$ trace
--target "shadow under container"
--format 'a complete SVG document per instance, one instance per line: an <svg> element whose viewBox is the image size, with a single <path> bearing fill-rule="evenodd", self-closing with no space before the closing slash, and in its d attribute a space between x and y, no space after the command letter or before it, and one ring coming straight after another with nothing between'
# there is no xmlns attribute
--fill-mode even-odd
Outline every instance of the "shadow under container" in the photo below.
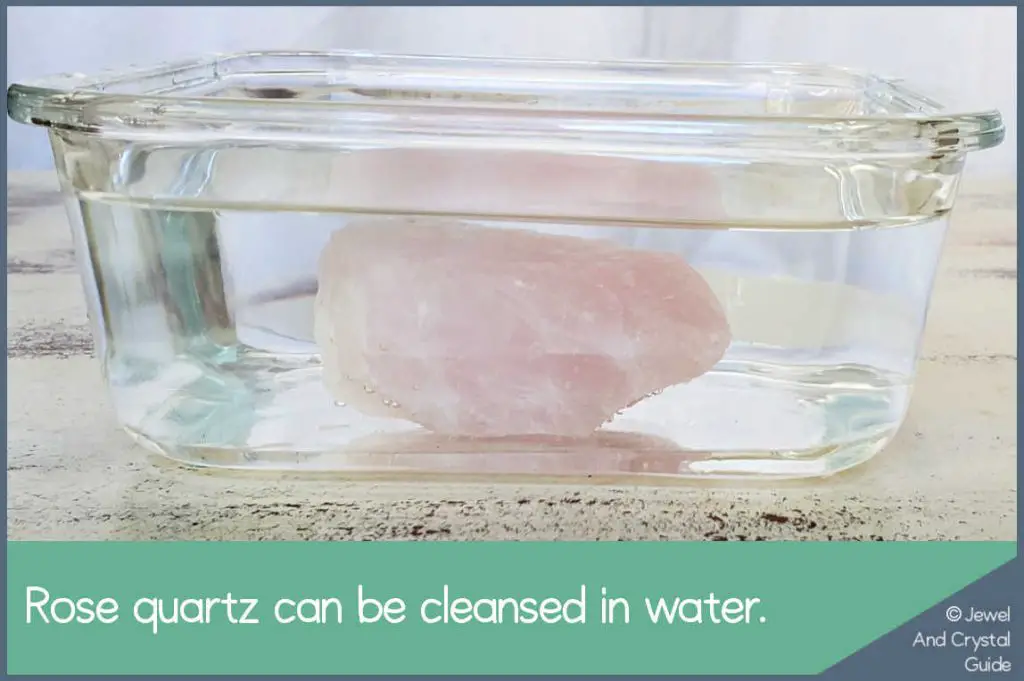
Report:
<svg viewBox="0 0 1024 681"><path fill-rule="evenodd" d="M89 77L69 76L10 87L7 106L13 119L47 127L73 230L98 350L120 422L138 441L177 460L200 466L359 473L571 476L802 477L830 475L871 458L892 439L906 413L936 268L967 152L995 146L1004 136L999 113L955 114L891 81L841 68L781 65L491 60L336 53L243 53Z"/></svg>

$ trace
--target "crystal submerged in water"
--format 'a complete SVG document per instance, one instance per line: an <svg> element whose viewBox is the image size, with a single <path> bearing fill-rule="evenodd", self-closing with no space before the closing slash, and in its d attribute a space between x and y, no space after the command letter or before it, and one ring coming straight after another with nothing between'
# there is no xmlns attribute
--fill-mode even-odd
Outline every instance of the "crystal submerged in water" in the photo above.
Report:
<svg viewBox="0 0 1024 681"><path fill-rule="evenodd" d="M83 228L96 247L92 261L104 288L92 288L106 328L103 354L119 417L139 440L181 461L208 466L313 470L534 475L806 476L834 473L869 457L893 436L906 409L930 279L921 272L940 247L946 219L886 230L713 230L680 226L630 229L609 225L348 214L170 210L119 202L82 201ZM835 258L807 258L812 241ZM420 302L432 304L423 325L419 327ZM175 250L153 236L166 233L175 238ZM708 334L720 322L723 335Z"/></svg>
<svg viewBox="0 0 1024 681"><path fill-rule="evenodd" d="M731 337L723 309L702 276L676 254L631 250L606 240L412 219L359 220L336 232L321 255L315 313L315 338L322 354L325 383L334 398L370 416L407 419L441 435L484 437L535 435L582 437L594 432L621 410L665 388L689 381L709 371L724 355Z"/></svg>

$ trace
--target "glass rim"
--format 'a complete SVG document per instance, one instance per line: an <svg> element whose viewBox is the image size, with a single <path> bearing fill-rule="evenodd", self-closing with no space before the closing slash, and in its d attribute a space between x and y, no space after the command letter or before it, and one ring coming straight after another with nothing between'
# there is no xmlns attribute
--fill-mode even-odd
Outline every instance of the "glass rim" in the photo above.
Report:
<svg viewBox="0 0 1024 681"><path fill-rule="evenodd" d="M746 156L755 150L786 155L887 157L952 155L994 147L1004 140L1005 126L998 110L953 112L897 80L846 67L787 63L654 61L650 60L587 61L552 59L405 55L345 50L326 51L253 51L222 54L88 75L66 74L9 85L8 114L15 121L60 130L132 141L214 143L221 141L264 143L448 146L669 155L700 151L720 156ZM769 84L756 78L780 78L776 91L784 96L786 79L812 78L818 85L871 94L881 113L837 115L660 110L655 102L680 104L687 74L718 77L709 87ZM329 86L354 91L352 73L384 92L436 80L451 97L446 100L372 98L322 101L292 97L203 95L203 88L247 77L327 81ZM576 97L569 105L534 106L544 94ZM252 62L306 67L262 70L249 66ZM592 96L597 106L579 105Z"/></svg>

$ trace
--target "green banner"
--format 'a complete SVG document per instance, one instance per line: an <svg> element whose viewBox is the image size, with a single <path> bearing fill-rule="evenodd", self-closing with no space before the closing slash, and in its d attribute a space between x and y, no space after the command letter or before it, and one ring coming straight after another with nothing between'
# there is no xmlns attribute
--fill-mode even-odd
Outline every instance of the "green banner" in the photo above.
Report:
<svg viewBox="0 0 1024 681"><path fill-rule="evenodd" d="M8 674L240 674L457 674L472 673L535 674L806 674L819 672L1014 557L1014 543L39 543L8 542Z"/></svg>

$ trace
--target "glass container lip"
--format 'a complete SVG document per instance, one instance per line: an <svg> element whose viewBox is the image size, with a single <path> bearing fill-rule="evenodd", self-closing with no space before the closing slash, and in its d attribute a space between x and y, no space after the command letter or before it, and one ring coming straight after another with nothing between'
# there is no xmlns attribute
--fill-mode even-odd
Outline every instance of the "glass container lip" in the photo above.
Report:
<svg viewBox="0 0 1024 681"><path fill-rule="evenodd" d="M411 145L658 155L699 152L726 156L747 156L754 151L797 156L905 157L954 155L997 146L1006 135L1002 118L996 110L954 113L897 80L846 67L788 63L613 61L406 55L350 50L328 51L258 51L236 52L88 75L67 74L13 84L8 87L8 114L14 121L128 141L215 144L219 142L375 146ZM813 78L820 85L872 93L878 111L867 114L798 114L770 111L751 113L661 110L653 102L678 102L688 73L716 77L709 87L759 83L786 98L786 79ZM203 87L247 77L267 77L271 80L326 79L357 93L360 77L382 92L433 79L451 96L447 100L374 98L320 101L289 95L296 91L272 86L260 92L271 96L203 94ZM532 106L545 92L566 100L555 106ZM661 92L659 99L631 88L653 87ZM260 70L260 63L277 65L273 70ZM772 86L758 76L779 80ZM590 97L596 106L580 105Z"/></svg>

